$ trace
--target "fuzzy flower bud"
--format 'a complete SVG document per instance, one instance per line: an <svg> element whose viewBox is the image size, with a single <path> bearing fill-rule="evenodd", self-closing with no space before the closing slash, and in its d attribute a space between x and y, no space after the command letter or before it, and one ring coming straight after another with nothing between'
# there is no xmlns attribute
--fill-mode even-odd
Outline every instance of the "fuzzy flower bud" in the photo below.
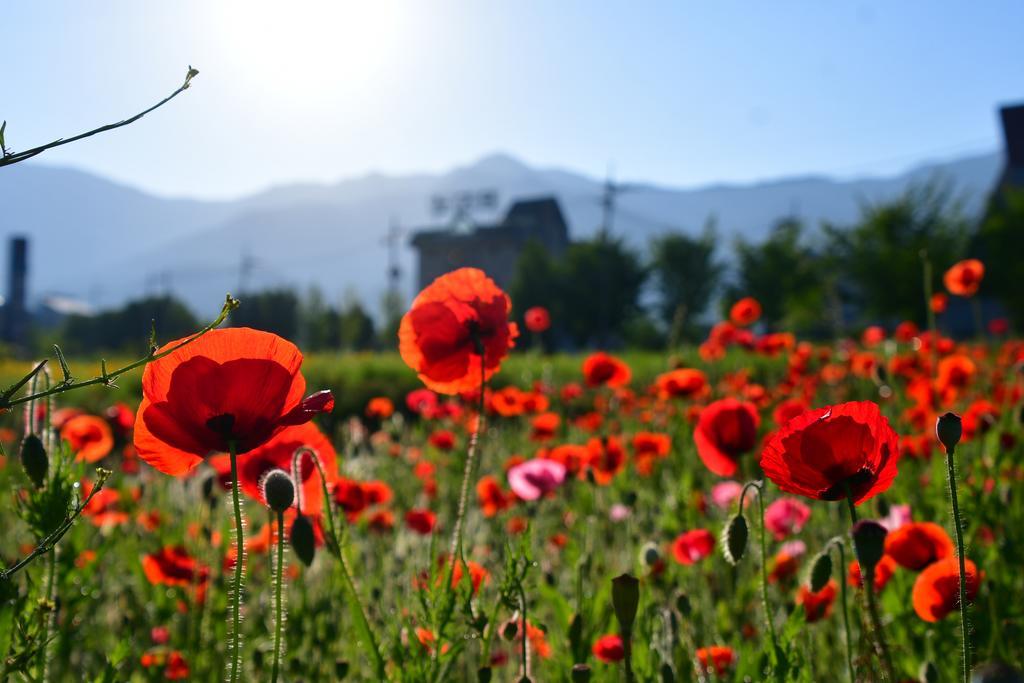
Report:
<svg viewBox="0 0 1024 683"><path fill-rule="evenodd" d="M809 578L809 585L812 592L816 593L824 589L831 577L832 573L833 565L831 557L827 549L817 555L812 562Z"/></svg>
<svg viewBox="0 0 1024 683"><path fill-rule="evenodd" d="M47 476L49 464L48 456L41 440L37 435L31 433L26 435L21 445L20 454L20 460L25 472L36 488L42 488Z"/></svg>
<svg viewBox="0 0 1024 683"><path fill-rule="evenodd" d="M282 469L273 469L263 476L260 484L267 506L278 513L282 513L290 507L294 501L295 495L295 486L291 478Z"/></svg>
<svg viewBox="0 0 1024 683"><path fill-rule="evenodd" d="M749 535L747 521L741 512L732 517L726 527L722 536L722 546L725 559L732 565L737 565L744 555L746 550Z"/></svg>
<svg viewBox="0 0 1024 683"><path fill-rule="evenodd" d="M870 520L862 520L853 526L852 532L856 557L862 569L866 572L872 572L884 554L884 547L887 530L880 523Z"/></svg>
<svg viewBox="0 0 1024 683"><path fill-rule="evenodd" d="M938 418L936 424L936 436L947 452L951 452L961 439L962 433L962 426L961 417L951 412L947 412Z"/></svg>

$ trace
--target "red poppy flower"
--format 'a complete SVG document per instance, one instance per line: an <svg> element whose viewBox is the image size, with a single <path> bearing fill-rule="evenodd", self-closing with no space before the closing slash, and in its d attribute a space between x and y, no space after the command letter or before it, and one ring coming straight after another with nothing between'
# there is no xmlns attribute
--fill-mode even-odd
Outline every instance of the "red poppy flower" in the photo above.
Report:
<svg viewBox="0 0 1024 683"><path fill-rule="evenodd" d="M421 509L412 509L407 512L405 516L406 523L409 528L419 534L424 535L429 535L433 530L436 524L436 514L429 510Z"/></svg>
<svg viewBox="0 0 1024 683"><path fill-rule="evenodd" d="M394 412L394 406L392 401L386 397L374 397L368 402L365 413L368 418L385 419L391 416Z"/></svg>
<svg viewBox="0 0 1024 683"><path fill-rule="evenodd" d="M966 259L955 264L944 274L943 281L946 288L953 295L964 297L970 297L977 293L985 273L985 268L982 262L976 259Z"/></svg>
<svg viewBox="0 0 1024 683"><path fill-rule="evenodd" d="M895 572L897 565L896 561L889 555L883 555L875 567L873 585L876 592L881 591L893 576ZM859 562L855 559L849 563L847 580L849 585L856 588L861 588L864 584Z"/></svg>
<svg viewBox="0 0 1024 683"><path fill-rule="evenodd" d="M775 423L777 427L783 427L789 420L802 414L808 410L807 404L801 399L791 399L782 400L775 408L772 414Z"/></svg>
<svg viewBox="0 0 1024 683"><path fill-rule="evenodd" d="M944 313L948 305L948 296L944 293L939 292L932 295L929 304L932 311L937 314Z"/></svg>
<svg viewBox="0 0 1024 683"><path fill-rule="evenodd" d="M472 560L467 560L466 564L469 568L469 581L473 588L474 595L483 583L491 580L491 573L481 564ZM461 562L456 562L452 567L452 588L457 587L464 574ZM438 557L439 564L447 567L447 557ZM438 575L438 584L440 584L441 577Z"/></svg>
<svg viewBox="0 0 1024 683"><path fill-rule="evenodd" d="M565 466L568 473L574 473L582 476L586 465L589 459L589 451L587 446L575 444L562 444L550 449L544 457L551 460L558 462Z"/></svg>
<svg viewBox="0 0 1024 683"><path fill-rule="evenodd" d="M438 405L438 396L432 391L425 388L421 388L409 392L406 397L406 404L409 410L414 413L422 416L428 418L432 417Z"/></svg>
<svg viewBox="0 0 1024 683"><path fill-rule="evenodd" d="M238 458L238 474L241 491L263 504L267 504L259 483L270 470L280 469L291 475L294 455L299 448L309 448L316 452L327 480L328 490L332 487L337 469L335 451L331 443L315 424L308 423L288 428L275 435L271 440ZM320 515L323 509L323 487L313 459L304 453L299 460L299 478L301 482L301 492L302 514L312 516Z"/></svg>
<svg viewBox="0 0 1024 683"><path fill-rule="evenodd" d="M588 454L587 465L594 478L595 482L600 485L608 485L625 467L625 452L618 437L611 436L604 438L593 438L589 440L587 446Z"/></svg>
<svg viewBox="0 0 1024 683"><path fill-rule="evenodd" d="M690 368L680 368L660 375L656 378L655 383L659 396L664 399L677 398L688 398L702 395L706 391L708 386L706 376L702 371Z"/></svg>
<svg viewBox="0 0 1024 683"><path fill-rule="evenodd" d="M912 590L912 601L916 614L925 622L937 622L959 607L959 562L957 557L949 557L929 565L918 577ZM971 560L965 559L966 587L967 601L972 601L977 594L980 583L980 577L975 564Z"/></svg>
<svg viewBox="0 0 1024 683"><path fill-rule="evenodd" d="M82 509L82 515L86 517L97 527L115 526L128 522L129 516L120 509L120 495L118 491L110 488L104 488L95 494L87 505ZM94 486L88 480L81 481L83 500L91 495Z"/></svg>
<svg viewBox="0 0 1024 683"><path fill-rule="evenodd" d="M733 650L726 646L712 646L697 649L695 654L704 672L709 672L713 670L718 677L724 677L730 668L734 663L736 658Z"/></svg>
<svg viewBox="0 0 1024 683"><path fill-rule="evenodd" d="M455 446L455 434L448 430L437 430L432 432L428 439L429 443L440 450L445 451L450 451Z"/></svg>
<svg viewBox="0 0 1024 683"><path fill-rule="evenodd" d="M598 660L605 663L614 664L624 659L625 654L624 645L621 637L616 634L607 634L598 638L594 643L592 647L592 652Z"/></svg>
<svg viewBox="0 0 1024 683"><path fill-rule="evenodd" d="M526 310L524 314L524 322L528 330L534 333L541 333L549 329L551 323L549 311L545 308L540 306L535 306Z"/></svg>
<svg viewBox="0 0 1024 683"><path fill-rule="evenodd" d="M673 555L677 562L684 565L691 565L711 555L714 550L715 540L711 532L704 529L696 529L681 534L675 539L672 545Z"/></svg>
<svg viewBox="0 0 1024 683"><path fill-rule="evenodd" d="M739 401L732 398L727 398L712 403L702 410L694 434L694 438L699 456L710 471L720 476L732 476L738 470L738 457L754 447L760 419L757 409L752 403Z"/></svg>
<svg viewBox="0 0 1024 683"><path fill-rule="evenodd" d="M967 355L957 354L946 357L939 361L936 382L936 388L939 392L943 400L947 402L955 400L960 393L970 385L977 372L977 365Z"/></svg>
<svg viewBox="0 0 1024 683"><path fill-rule="evenodd" d="M600 386L619 387L628 384L632 378L632 374L628 365L617 357L601 352L590 354L584 361L582 370L586 384L593 387Z"/></svg>
<svg viewBox="0 0 1024 683"><path fill-rule="evenodd" d="M410 309L401 320L399 332L399 350L404 361L413 369L428 388L443 394L456 394L479 389L481 381L481 349L483 353L483 381L489 379L499 368L518 334L516 323L507 321L512 304L508 297L483 271L472 268L462 268L437 278L415 298Z"/></svg>
<svg viewBox="0 0 1024 683"><path fill-rule="evenodd" d="M909 522L887 534L885 541L885 552L901 566L909 570L920 571L935 562L955 555L953 543L943 526L930 522Z"/></svg>
<svg viewBox="0 0 1024 683"><path fill-rule="evenodd" d="M147 579L154 585L187 586L205 582L209 576L209 568L202 565L187 553L183 547L179 546L162 548L159 552L147 555L142 558L143 571Z"/></svg>
<svg viewBox="0 0 1024 683"><path fill-rule="evenodd" d="M638 472L646 476L652 474L655 461L667 458L671 449L671 438L667 434L651 432L638 432L633 437L632 444L635 465Z"/></svg>
<svg viewBox="0 0 1024 683"><path fill-rule="evenodd" d="M732 323L740 327L745 327L750 325L757 321L760 317L762 312L762 308L759 302L753 297L744 297L733 304L730 310L730 319Z"/></svg>
<svg viewBox="0 0 1024 683"><path fill-rule="evenodd" d="M137 413L134 441L140 457L162 472L173 475L186 474L211 453L227 452L233 442L239 455L260 446L286 427L306 423L317 413L330 411L333 407L331 392L323 391L303 399L305 381L299 371L303 356L293 344L273 334L245 328L211 330L199 339L148 365L143 376L143 397Z"/></svg>
<svg viewBox="0 0 1024 683"><path fill-rule="evenodd" d="M557 413L551 412L546 412L538 415L533 418L531 424L532 428L530 438L535 441L546 441L554 437L562 418Z"/></svg>
<svg viewBox="0 0 1024 683"><path fill-rule="evenodd" d="M860 503L886 490L896 476L899 450L898 437L875 403L865 401L846 403L810 411L790 420L785 426L770 437L762 453L761 466L767 477L784 491L815 499L832 501L847 498L847 488L855 503Z"/></svg>
<svg viewBox="0 0 1024 683"><path fill-rule="evenodd" d="M830 615L836 597L838 585L834 579L828 582L824 588L817 592L813 592L804 585L799 586L795 604L804 606L806 622L813 623Z"/></svg>
<svg viewBox="0 0 1024 683"><path fill-rule="evenodd" d="M491 475L486 475L477 482L476 489L479 504L485 517L492 517L507 508L512 504L512 499L510 494L506 494L501 487L497 479Z"/></svg>
<svg viewBox="0 0 1024 683"><path fill-rule="evenodd" d="M110 453L114 444L113 435L109 425L106 420L92 415L81 414L67 420L60 429L61 439L68 442L78 461L93 462L99 461Z"/></svg>

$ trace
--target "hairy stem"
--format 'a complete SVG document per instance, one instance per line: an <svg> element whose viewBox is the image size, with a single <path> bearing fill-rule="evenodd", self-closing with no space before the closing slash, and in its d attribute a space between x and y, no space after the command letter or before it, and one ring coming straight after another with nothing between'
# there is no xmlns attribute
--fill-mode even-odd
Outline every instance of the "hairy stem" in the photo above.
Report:
<svg viewBox="0 0 1024 683"><path fill-rule="evenodd" d="M957 490L956 475L954 459L955 447L950 447L946 452L947 474L957 546L959 577L959 600L961 628L961 642L963 670L962 679L965 683L969 682L971 665L970 660L970 647L967 614L966 581L966 562L964 546L962 521L959 508Z"/></svg>
<svg viewBox="0 0 1024 683"><path fill-rule="evenodd" d="M281 653L281 641L283 625L282 590L284 567L284 519L283 512L277 512L278 543L275 570L275 623L274 654L271 683L277 683L280 665Z"/></svg>
<svg viewBox="0 0 1024 683"><path fill-rule="evenodd" d="M236 444L232 441L229 445L229 453L232 482L232 498L235 527L236 549L236 556L234 572L234 583L231 602L231 625L228 679L230 683L237 683L240 675L241 653L240 613L243 589L244 539L244 531L239 492L239 486L237 465Z"/></svg>
<svg viewBox="0 0 1024 683"><path fill-rule="evenodd" d="M849 618L847 587L845 581L840 581L843 618L845 637L845 646L848 674L850 683L856 683L852 651L852 639ZM832 543L838 550L840 558L840 566L846 568L845 552L843 544L839 542Z"/></svg>
<svg viewBox="0 0 1024 683"><path fill-rule="evenodd" d="M764 484L756 481L747 483L741 492L739 503L740 514L742 514L746 492L750 488L754 488L758 491L759 517L759 540L761 556L760 570L761 576L761 595L765 619L774 652L778 650L777 636L771 613L767 589L768 580L767 575L767 550L765 534L764 511Z"/></svg>

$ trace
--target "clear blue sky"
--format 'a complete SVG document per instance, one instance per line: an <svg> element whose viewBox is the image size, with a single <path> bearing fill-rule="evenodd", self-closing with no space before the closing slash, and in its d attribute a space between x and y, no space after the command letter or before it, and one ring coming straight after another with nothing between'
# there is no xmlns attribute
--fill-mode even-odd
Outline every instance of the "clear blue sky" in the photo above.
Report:
<svg viewBox="0 0 1024 683"><path fill-rule="evenodd" d="M369 172L439 171L494 151L505 151L532 163L603 175L611 162L619 178L687 185L821 172L843 176L893 172L920 161L999 147L996 104L1024 100L1024 3L1018 1L740 2L602 2L567 0L316 3L303 1L57 2L4 2L0 118L8 120L8 145L18 150L135 113L177 86L190 62L202 71L191 90L158 112L130 127L41 156L46 163L79 166L161 194L228 198L286 181L329 181Z"/></svg>

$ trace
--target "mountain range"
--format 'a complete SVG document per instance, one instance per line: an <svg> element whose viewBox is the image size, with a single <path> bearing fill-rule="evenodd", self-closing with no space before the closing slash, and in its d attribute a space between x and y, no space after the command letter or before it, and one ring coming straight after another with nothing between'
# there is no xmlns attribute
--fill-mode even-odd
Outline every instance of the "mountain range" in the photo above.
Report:
<svg viewBox="0 0 1024 683"><path fill-rule="evenodd" d="M218 309L225 293L287 285L301 289L316 284L330 301L354 295L375 310L385 290L388 254L385 242L390 226L398 225L404 238L399 253L404 293L412 297L416 263L407 238L415 229L440 222L431 213L431 197L467 191L495 190L499 203L472 216L483 222L499 217L515 199L552 194L559 199L574 239L594 235L601 221L603 180L564 170L533 167L505 154L493 154L443 173L399 175L371 174L334 183L285 185L233 200L213 201L162 198L83 171L28 162L0 170L1 236L30 236L30 303L52 293L75 297L97 308L113 306L143 295L171 291L204 316ZM979 211L1002 166L1002 155L993 153L921 165L895 176L848 179L808 176L745 184L721 184L681 189L649 183L630 183L618 194L612 232L642 250L654 236L673 230L696 231L714 216L727 253L735 235L759 240L779 218L796 215L811 224L854 222L864 204L890 200L913 184L940 178L949 183L969 213Z"/></svg>

